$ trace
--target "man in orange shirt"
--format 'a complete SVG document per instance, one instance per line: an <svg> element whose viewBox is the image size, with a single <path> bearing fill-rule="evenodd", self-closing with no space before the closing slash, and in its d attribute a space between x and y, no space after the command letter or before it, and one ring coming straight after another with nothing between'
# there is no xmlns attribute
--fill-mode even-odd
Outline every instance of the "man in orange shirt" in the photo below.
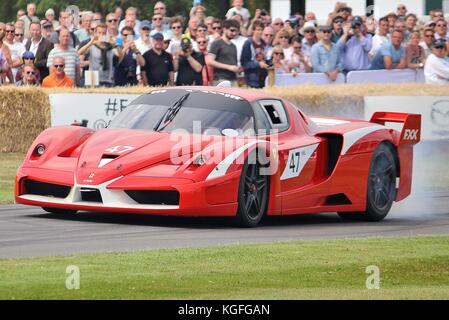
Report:
<svg viewBox="0 0 449 320"><path fill-rule="evenodd" d="M74 83L72 79L65 74L64 69L65 65L65 61L63 57L54 57L52 65L50 75L43 80L42 87L46 88L61 87L73 87Z"/></svg>

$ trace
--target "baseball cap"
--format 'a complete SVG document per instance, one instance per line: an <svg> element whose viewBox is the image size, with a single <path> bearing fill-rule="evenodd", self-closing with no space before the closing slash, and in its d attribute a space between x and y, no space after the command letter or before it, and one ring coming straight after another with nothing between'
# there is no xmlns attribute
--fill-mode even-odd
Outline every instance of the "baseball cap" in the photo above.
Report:
<svg viewBox="0 0 449 320"><path fill-rule="evenodd" d="M154 34L153 33L152 38L155 40L164 40L164 37L162 33L158 32Z"/></svg>
<svg viewBox="0 0 449 320"><path fill-rule="evenodd" d="M338 16L335 16L332 20L333 23L339 20L342 21L344 21L344 18L342 16L336 15Z"/></svg>
<svg viewBox="0 0 449 320"><path fill-rule="evenodd" d="M151 29L151 24L148 20L144 20L140 22L139 28L141 29L146 28Z"/></svg>
<svg viewBox="0 0 449 320"><path fill-rule="evenodd" d="M35 58L34 54L30 51L25 51L22 55L22 59L35 59Z"/></svg>
<svg viewBox="0 0 449 320"><path fill-rule="evenodd" d="M53 27L53 24L49 21L45 22L42 26L44 28L48 28Z"/></svg>
<svg viewBox="0 0 449 320"><path fill-rule="evenodd" d="M431 26L431 25L435 26L436 24L437 23L431 20L430 20L426 22L425 25L426 26Z"/></svg>
<svg viewBox="0 0 449 320"><path fill-rule="evenodd" d="M332 27L329 25L322 25L319 27L319 31L323 32L324 31L328 31L328 32L332 31Z"/></svg>
<svg viewBox="0 0 449 320"><path fill-rule="evenodd" d="M351 23L352 27L359 26L361 26L363 22L362 18L359 16L354 16L351 21Z"/></svg>
<svg viewBox="0 0 449 320"><path fill-rule="evenodd" d="M440 38L441 39L435 39L432 44L433 49L434 48L447 46L446 45L446 41L444 39Z"/></svg>

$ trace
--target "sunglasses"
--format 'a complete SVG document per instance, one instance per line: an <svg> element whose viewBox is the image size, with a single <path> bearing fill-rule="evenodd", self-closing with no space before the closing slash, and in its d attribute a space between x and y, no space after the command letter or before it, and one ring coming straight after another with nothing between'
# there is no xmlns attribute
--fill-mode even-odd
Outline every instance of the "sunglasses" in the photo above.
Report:
<svg viewBox="0 0 449 320"><path fill-rule="evenodd" d="M275 55L282 55L283 57L284 53L282 52L274 52Z"/></svg>
<svg viewBox="0 0 449 320"><path fill-rule="evenodd" d="M133 34L122 34L123 37L126 37L131 35Z"/></svg>
<svg viewBox="0 0 449 320"><path fill-rule="evenodd" d="M322 30L321 32L326 34L327 33L331 33L331 31L329 30ZM359 27L354 27L354 29L355 29Z"/></svg>
<svg viewBox="0 0 449 320"><path fill-rule="evenodd" d="M23 32L22 34L15 34L15 36L19 37L20 36L24 36Z"/></svg>
<svg viewBox="0 0 449 320"><path fill-rule="evenodd" d="M302 49L302 47L300 46L294 46L293 49L298 50L298 49Z"/></svg>
<svg viewBox="0 0 449 320"><path fill-rule="evenodd" d="M198 29L198 32L205 32L208 30L204 29Z"/></svg>
<svg viewBox="0 0 449 320"><path fill-rule="evenodd" d="M264 34L265 37L272 37L275 35L271 34Z"/></svg>
<svg viewBox="0 0 449 320"><path fill-rule="evenodd" d="M33 71L29 71L25 73L28 75L35 75L35 72Z"/></svg>
<svg viewBox="0 0 449 320"><path fill-rule="evenodd" d="M435 46L434 48L439 50L444 49L445 49L445 46Z"/></svg>
<svg viewBox="0 0 449 320"><path fill-rule="evenodd" d="M343 20L337 20L335 21L333 22L335 23L343 23Z"/></svg>
<svg viewBox="0 0 449 320"><path fill-rule="evenodd" d="M115 19L111 19L107 21L110 23L112 22L116 22L119 20Z"/></svg>
<svg viewBox="0 0 449 320"><path fill-rule="evenodd" d="M65 65L63 64L60 64L56 65L52 65L56 68L64 68Z"/></svg>
<svg viewBox="0 0 449 320"><path fill-rule="evenodd" d="M150 28L146 27L142 27L144 28L141 28L141 30L150 31Z"/></svg>
<svg viewBox="0 0 449 320"><path fill-rule="evenodd" d="M214 27L211 29L216 30L220 30L223 28L219 27Z"/></svg>
<svg viewBox="0 0 449 320"><path fill-rule="evenodd" d="M433 38L433 34L429 34L424 36L427 38Z"/></svg>
<svg viewBox="0 0 449 320"><path fill-rule="evenodd" d="M284 23L274 23L274 25L284 25Z"/></svg>
<svg viewBox="0 0 449 320"><path fill-rule="evenodd" d="M313 30L306 30L305 33L315 33L315 31Z"/></svg>
<svg viewBox="0 0 449 320"><path fill-rule="evenodd" d="M23 58L23 60L34 60L34 58Z"/></svg>
<svg viewBox="0 0 449 320"><path fill-rule="evenodd" d="M156 21L160 21L163 19L161 18L154 18L151 20Z"/></svg>
<svg viewBox="0 0 449 320"><path fill-rule="evenodd" d="M447 25L445 24L438 24L435 26L440 27L447 27Z"/></svg>
<svg viewBox="0 0 449 320"><path fill-rule="evenodd" d="M172 29L180 29L183 27L179 26L172 26Z"/></svg>
<svg viewBox="0 0 449 320"><path fill-rule="evenodd" d="M286 36L280 36L279 39L288 39L288 37Z"/></svg>
<svg viewBox="0 0 449 320"><path fill-rule="evenodd" d="M13 33L16 31L14 30L5 30L5 33Z"/></svg>

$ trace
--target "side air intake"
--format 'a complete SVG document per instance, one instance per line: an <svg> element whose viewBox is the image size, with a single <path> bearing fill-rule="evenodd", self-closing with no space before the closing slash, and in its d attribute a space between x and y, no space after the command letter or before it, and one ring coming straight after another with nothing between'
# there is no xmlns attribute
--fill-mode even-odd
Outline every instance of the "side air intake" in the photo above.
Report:
<svg viewBox="0 0 449 320"><path fill-rule="evenodd" d="M331 195L327 197L325 203L323 204L329 206L344 205L348 205L352 204L352 203L348 197L344 194L342 193L337 194Z"/></svg>

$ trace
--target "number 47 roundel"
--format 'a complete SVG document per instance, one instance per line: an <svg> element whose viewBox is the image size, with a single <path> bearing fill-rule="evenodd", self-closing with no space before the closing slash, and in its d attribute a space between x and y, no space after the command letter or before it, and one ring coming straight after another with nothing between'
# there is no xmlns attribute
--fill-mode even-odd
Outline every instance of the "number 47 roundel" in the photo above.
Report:
<svg viewBox="0 0 449 320"><path fill-rule="evenodd" d="M290 150L289 151L288 159L284 170L282 174L280 179L283 180L298 177L311 156L315 151L319 144L314 144L312 145L298 148Z"/></svg>

